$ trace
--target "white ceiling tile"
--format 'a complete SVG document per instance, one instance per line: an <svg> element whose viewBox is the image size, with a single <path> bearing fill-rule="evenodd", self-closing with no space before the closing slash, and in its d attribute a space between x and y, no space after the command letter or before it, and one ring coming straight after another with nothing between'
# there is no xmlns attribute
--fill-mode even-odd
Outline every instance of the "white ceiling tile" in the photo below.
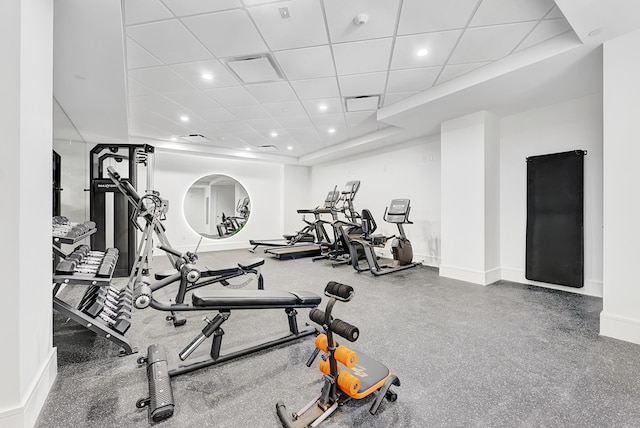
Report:
<svg viewBox="0 0 640 428"><path fill-rule="evenodd" d="M206 120L214 123L222 129L224 127L219 123L224 122L232 123L239 119L228 110L221 107L211 109L201 110L200 109L199 114Z"/></svg>
<svg viewBox="0 0 640 428"><path fill-rule="evenodd" d="M347 113L347 131L350 138L355 138L360 136L369 134L378 130L378 123L376 117L376 113L366 112L356 112L352 113Z"/></svg>
<svg viewBox="0 0 640 428"><path fill-rule="evenodd" d="M144 24L128 27L127 32L128 36L137 43L165 63L173 63L195 61L211 58L211 55L203 45L185 28L179 20L173 19L173 20Z"/></svg>
<svg viewBox="0 0 640 428"><path fill-rule="evenodd" d="M485 27L471 28L466 30L448 63L455 64L488 61L497 60L511 53L514 49L533 28L536 22L526 22L522 23Z"/></svg>
<svg viewBox="0 0 640 428"><path fill-rule="evenodd" d="M288 135L298 142L296 144L312 144L320 142L321 140L315 128L311 127L304 127L306 128L301 128L287 129Z"/></svg>
<svg viewBox="0 0 640 428"><path fill-rule="evenodd" d="M482 62L478 63L458 64L452 64L445 66L436 83L436 84L440 84L444 82L460 76L470 72L490 63L491 62Z"/></svg>
<svg viewBox="0 0 640 428"><path fill-rule="evenodd" d="M423 68L399 70L394 70L390 71L387 86L387 92L403 92L422 91L432 87L437 77L441 70L441 67L426 67L428 68Z"/></svg>
<svg viewBox="0 0 640 428"><path fill-rule="evenodd" d="M536 28L532 31L518 48L517 51L522 50L571 30L570 26L565 19L561 18L562 19L545 20L541 21Z"/></svg>
<svg viewBox="0 0 640 428"><path fill-rule="evenodd" d="M344 96L360 96L381 94L384 90L386 81L387 73L385 72L379 72L373 73L343 76L339 76L339 83L341 90L341 94Z"/></svg>
<svg viewBox="0 0 640 428"><path fill-rule="evenodd" d="M287 101L295 101L297 98L295 93L287 82L274 82L272 83L254 84L246 86L247 90L251 93L258 102L263 103L269 103Z"/></svg>
<svg viewBox="0 0 640 428"><path fill-rule="evenodd" d="M511 23L518 22L536 20L542 19L555 5L554 0L507 0L483 0L471 21L470 27Z"/></svg>
<svg viewBox="0 0 640 428"><path fill-rule="evenodd" d="M420 92L404 92L402 93L387 93L384 98L383 102L383 106L385 107L393 104L401 100L409 97L418 93Z"/></svg>
<svg viewBox="0 0 640 428"><path fill-rule="evenodd" d="M564 18L564 16L560 10L556 5L545 17L545 19L551 19L560 18Z"/></svg>
<svg viewBox="0 0 640 428"><path fill-rule="evenodd" d="M209 0L163 0L166 6L177 16L182 16L206 13L238 8L242 6L239 0L217 0L213 1Z"/></svg>
<svg viewBox="0 0 640 428"><path fill-rule="evenodd" d="M348 127L357 125L361 124L366 121L372 121L377 123L377 112L349 112L345 114L346 118L346 122Z"/></svg>
<svg viewBox="0 0 640 428"><path fill-rule="evenodd" d="M244 10L232 10L205 15L183 18L184 23L216 57L232 57L266 52L267 48L248 15Z"/></svg>
<svg viewBox="0 0 640 428"><path fill-rule="evenodd" d="M330 97L339 97L339 90L336 77L328 77L324 78L310 79L291 81L290 82L299 99L303 100Z"/></svg>
<svg viewBox="0 0 640 428"><path fill-rule="evenodd" d="M391 69L400 69L443 65L447 60L461 35L462 30L454 30L434 33L406 36L397 37L393 51L393 55L391 65ZM417 56L418 49L427 49L428 53L423 56Z"/></svg>
<svg viewBox="0 0 640 428"><path fill-rule="evenodd" d="M305 115L305 111L302 105L297 101L288 101L290 102L272 103L266 103L262 105L272 116L277 118L286 117L295 117Z"/></svg>
<svg viewBox="0 0 640 428"><path fill-rule="evenodd" d="M212 99L203 92L193 90L195 91L190 91L171 93L165 94L166 97L174 101L178 104L186 108L196 112L207 109L219 107L218 103Z"/></svg>
<svg viewBox="0 0 640 428"><path fill-rule="evenodd" d="M174 122L180 122L180 116L185 115L189 117L193 116L192 112L188 109L161 95L144 95L146 96L130 97L129 99L130 105L134 108L142 108L159 114ZM188 126L185 122L182 126Z"/></svg>
<svg viewBox="0 0 640 428"><path fill-rule="evenodd" d="M245 88L240 86L235 86L233 87L228 87L208 89L205 90L206 93L221 105L226 107L231 106L244 106L257 104L257 102Z"/></svg>
<svg viewBox="0 0 640 428"><path fill-rule="evenodd" d="M271 117L269 113L263 106L257 105L251 105L247 106L229 107L228 110L232 113L238 118L242 120L250 120L257 119L270 118Z"/></svg>
<svg viewBox="0 0 640 428"><path fill-rule="evenodd" d="M328 43L323 13L319 0L297 0L293 1L281 1L276 3L253 7L248 9L250 14L268 46L273 50L282 50L309 46L320 45ZM289 18L282 18L279 9L287 7L289 11Z"/></svg>
<svg viewBox="0 0 640 428"><path fill-rule="evenodd" d="M234 136L249 145L253 146L257 146L265 144L269 144L269 141L265 138L257 131L247 131L243 132L239 132L234 134Z"/></svg>
<svg viewBox="0 0 640 428"><path fill-rule="evenodd" d="M303 100L302 102L306 110L310 116L320 116L324 115L337 113L341 114L344 110L343 103L341 98L321 98L323 99ZM324 108L320 109L322 105Z"/></svg>
<svg viewBox="0 0 640 428"><path fill-rule="evenodd" d="M348 134L347 129L345 124L336 126L318 127L318 132L324 144L327 146L333 145L343 141L348 138Z"/></svg>
<svg viewBox="0 0 640 428"><path fill-rule="evenodd" d="M247 120L245 123L255 130L275 130L281 128L280 123L276 119L270 118L266 118L262 119L257 119Z"/></svg>
<svg viewBox="0 0 640 428"><path fill-rule="evenodd" d="M133 41L127 37L127 68L132 69L153 66L157 66L162 65L162 62L150 53Z"/></svg>
<svg viewBox="0 0 640 428"><path fill-rule="evenodd" d="M172 13L158 0L125 0L124 7L126 25L130 25L139 23L159 20L164 19L173 18Z"/></svg>
<svg viewBox="0 0 640 428"><path fill-rule="evenodd" d="M338 75L343 75L364 73L387 70L391 52L392 38L371 40L337 44L333 45L333 51Z"/></svg>
<svg viewBox="0 0 640 428"><path fill-rule="evenodd" d="M465 27L478 3L478 0L456 0L436 1L414 0L404 0L403 2L398 31L398 35L412 34L426 32L434 32L453 29L460 29Z"/></svg>
<svg viewBox="0 0 640 428"><path fill-rule="evenodd" d="M344 114L327 114L320 116L313 116L311 119L314 124L319 128L326 127L332 127L336 128L341 126L344 127L345 123Z"/></svg>
<svg viewBox="0 0 640 428"><path fill-rule="evenodd" d="M273 3L275 1L273 0L242 0L245 6L253 6L261 4L269 3Z"/></svg>
<svg viewBox="0 0 640 428"><path fill-rule="evenodd" d="M141 83L158 92L164 93L167 92L176 92L195 89L191 85L174 72L167 66L156 67L132 70L128 72L129 76L135 79Z"/></svg>
<svg viewBox="0 0 640 428"><path fill-rule="evenodd" d="M236 78L224 67L220 61L213 59L212 60L193 62L173 65L170 68L183 77L187 81L196 87L203 89L220 87L239 86L240 84ZM214 79L208 80L202 78L203 73L211 74Z"/></svg>
<svg viewBox="0 0 640 428"><path fill-rule="evenodd" d="M311 121L308 116L297 116L295 117L280 117L277 119L283 128L289 129L290 128L296 128L313 127L313 123Z"/></svg>
<svg viewBox="0 0 640 428"><path fill-rule="evenodd" d="M329 46L319 46L307 48L276 52L275 55L281 69L289 80L297 80L333 76L335 75L332 55Z"/></svg>
<svg viewBox="0 0 640 428"><path fill-rule="evenodd" d="M394 35L399 2L398 0L389 0L374 2L367 0L353 0L349 1L339 0L324 0L325 9L330 36L332 43L389 37ZM361 13L365 13L368 17L368 23L359 25L354 24L354 18Z"/></svg>
<svg viewBox="0 0 640 428"><path fill-rule="evenodd" d="M154 94L152 90L134 79L128 78L127 83L128 81L128 96L134 96L149 95Z"/></svg>
<svg viewBox="0 0 640 428"><path fill-rule="evenodd" d="M227 121L216 123L216 126L223 132L229 132L246 131L251 129L242 121L235 120L233 121Z"/></svg>

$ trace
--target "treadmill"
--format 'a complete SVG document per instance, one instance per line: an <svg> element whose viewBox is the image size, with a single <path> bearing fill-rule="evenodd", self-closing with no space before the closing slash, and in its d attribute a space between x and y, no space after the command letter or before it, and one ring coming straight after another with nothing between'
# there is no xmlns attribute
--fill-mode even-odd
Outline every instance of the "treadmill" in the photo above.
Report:
<svg viewBox="0 0 640 428"><path fill-rule="evenodd" d="M303 219L308 225L308 227L315 231L315 241L311 243L300 243L294 242L284 246L268 248L264 250L265 253L273 255L277 259L285 260L306 257L311 257L320 256L325 251L328 246L332 245L331 239L328 235L324 226L331 223L321 218L321 214L331 214L340 198L340 192L334 189L327 194L322 208L306 209L300 209L296 212L303 215L313 213L315 220L312 222Z"/></svg>

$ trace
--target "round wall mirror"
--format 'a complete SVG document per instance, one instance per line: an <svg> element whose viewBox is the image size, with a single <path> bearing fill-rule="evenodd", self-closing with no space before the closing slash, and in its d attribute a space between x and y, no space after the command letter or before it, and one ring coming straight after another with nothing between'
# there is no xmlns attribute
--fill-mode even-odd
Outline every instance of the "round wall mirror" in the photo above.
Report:
<svg viewBox="0 0 640 428"><path fill-rule="evenodd" d="M205 238L218 239L230 237L238 233L244 226L248 220L250 211L250 201L246 189L236 180L229 176L218 174L213 174L201 178L191 185L187 192L184 200L183 209L187 222L192 229Z"/></svg>

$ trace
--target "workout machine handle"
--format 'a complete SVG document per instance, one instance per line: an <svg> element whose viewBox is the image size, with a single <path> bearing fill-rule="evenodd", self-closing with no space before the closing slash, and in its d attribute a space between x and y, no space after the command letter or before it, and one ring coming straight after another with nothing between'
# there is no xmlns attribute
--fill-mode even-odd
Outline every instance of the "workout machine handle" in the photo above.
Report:
<svg viewBox="0 0 640 428"><path fill-rule="evenodd" d="M344 302L351 300L354 295L354 291L351 286L335 282L336 281L330 281L325 288L325 293L328 297L332 297Z"/></svg>
<svg viewBox="0 0 640 428"><path fill-rule="evenodd" d="M164 245L159 245L158 248L179 258L183 258L183 254L175 250L174 249Z"/></svg>
<svg viewBox="0 0 640 428"><path fill-rule="evenodd" d="M346 339L351 342L355 342L359 336L359 328L339 319L333 319L328 327L331 331ZM312 309L309 314L309 317L312 321L324 326L325 320L325 312L319 309Z"/></svg>

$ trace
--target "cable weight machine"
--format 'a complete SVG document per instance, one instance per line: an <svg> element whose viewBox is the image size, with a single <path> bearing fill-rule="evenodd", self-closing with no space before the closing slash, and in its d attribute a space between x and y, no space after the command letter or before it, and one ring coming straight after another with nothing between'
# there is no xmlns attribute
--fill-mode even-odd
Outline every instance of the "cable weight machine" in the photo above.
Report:
<svg viewBox="0 0 640 428"><path fill-rule="evenodd" d="M135 265L137 245L136 238L136 229L130 220L136 213L134 208L106 174L107 166L114 166L119 172L136 190L140 184L141 168L146 175L145 187L149 191L153 189L154 157L154 147L146 144L98 144L90 152L90 220L96 223L98 232L91 236L91 247L97 250L104 250L109 247L114 247L120 249L120 256L113 277L127 277Z"/></svg>

